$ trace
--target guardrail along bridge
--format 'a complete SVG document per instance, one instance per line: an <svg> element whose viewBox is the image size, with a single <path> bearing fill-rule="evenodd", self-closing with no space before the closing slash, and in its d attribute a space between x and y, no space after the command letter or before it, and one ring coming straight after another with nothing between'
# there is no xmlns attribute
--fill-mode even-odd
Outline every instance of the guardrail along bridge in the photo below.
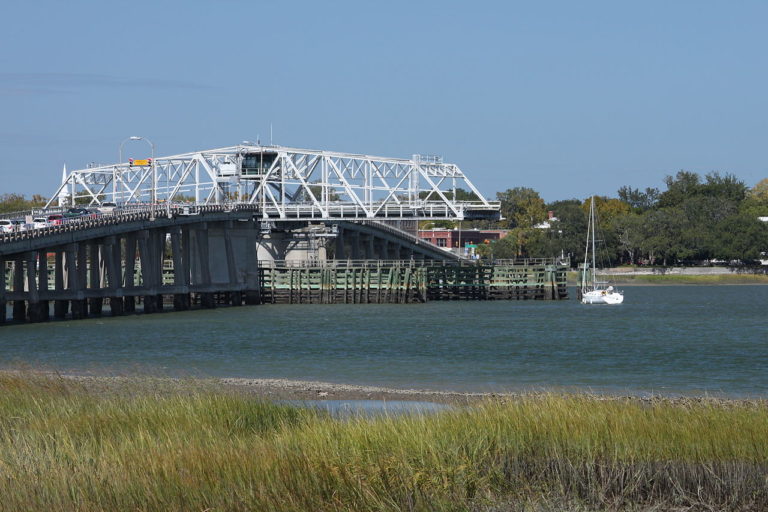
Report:
<svg viewBox="0 0 768 512"><path fill-rule="evenodd" d="M10 215L28 221L41 217L41 227L0 234L0 264L5 276L0 287L0 322L4 322L6 302L12 302L15 321L48 320L52 301L54 316L80 318L101 312L105 298L113 315L134 311L138 300L146 313L163 308L163 299L172 297L175 309L188 309L193 303L212 308L218 301L233 304L264 302L264 281L278 282L274 269L297 264L339 269L357 260L390 262L385 267L404 269L423 264L461 265L460 258L415 236L418 219L493 219L499 216L499 203L486 200L459 168L436 157L415 156L409 160L261 145L245 144L224 148L92 167L68 172L44 209ZM457 200L458 188L473 193L473 201ZM77 217L67 210L76 206L89 211ZM404 294L414 300L426 300L427 294ZM270 301L280 294L269 293Z"/></svg>

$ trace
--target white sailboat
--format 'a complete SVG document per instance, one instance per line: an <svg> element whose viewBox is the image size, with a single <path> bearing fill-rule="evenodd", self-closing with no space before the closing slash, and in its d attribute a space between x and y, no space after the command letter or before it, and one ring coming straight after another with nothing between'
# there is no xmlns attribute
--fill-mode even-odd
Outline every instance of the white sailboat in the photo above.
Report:
<svg viewBox="0 0 768 512"><path fill-rule="evenodd" d="M591 199L589 220L587 234L587 239L585 253L585 260L582 267L581 286L579 295L582 304L621 304L624 299L623 292L615 289L611 286L606 286L607 282L597 281L596 274L597 270L596 263L596 246L595 227L596 223L595 212L594 195ZM590 263L590 248L591 250L591 271L588 278L587 273Z"/></svg>

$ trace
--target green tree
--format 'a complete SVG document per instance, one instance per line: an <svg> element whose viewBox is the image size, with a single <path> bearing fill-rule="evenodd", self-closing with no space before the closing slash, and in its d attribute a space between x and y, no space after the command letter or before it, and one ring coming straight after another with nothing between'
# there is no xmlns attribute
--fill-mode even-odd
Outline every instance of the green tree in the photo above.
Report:
<svg viewBox="0 0 768 512"><path fill-rule="evenodd" d="M664 180L667 190L660 194L658 202L660 208L677 206L689 198L700 194L701 186L701 177L696 173L680 170L675 177L667 176Z"/></svg>
<svg viewBox="0 0 768 512"><path fill-rule="evenodd" d="M768 203L768 178L764 178L759 182L751 189L749 190L748 195L749 197L758 201Z"/></svg>
<svg viewBox="0 0 768 512"><path fill-rule="evenodd" d="M739 207L741 213L755 217L763 217L768 216L768 178L766 178L757 183L753 188L748 191L747 196L741 203Z"/></svg>
<svg viewBox="0 0 768 512"><path fill-rule="evenodd" d="M610 198L602 196L594 196L595 206L599 222L606 225L612 221L612 219L618 216L628 214L631 210L630 205L620 199ZM587 216L590 209L591 199L592 198L584 200L582 204L582 208Z"/></svg>
<svg viewBox="0 0 768 512"><path fill-rule="evenodd" d="M547 212L544 201L536 191L530 188L522 187L518 187L497 193L497 198L501 203L501 214L506 220L507 227L512 228L518 227L524 229L529 229L545 220L547 216Z"/></svg>
<svg viewBox="0 0 768 512"><path fill-rule="evenodd" d="M556 220L550 220L550 229L536 230L539 234L528 241L528 249L531 257L554 257L562 255L570 256L573 264L583 259L587 226L587 215L582 208L582 202L577 199L572 199L552 202L546 205L546 209L553 212Z"/></svg>
<svg viewBox="0 0 768 512"><path fill-rule="evenodd" d="M623 186L618 191L619 199L629 205L635 213L641 213L656 207L660 193L658 188L647 188L643 191L627 186Z"/></svg>
<svg viewBox="0 0 768 512"><path fill-rule="evenodd" d="M0 213L6 213L21 212L44 206L47 200L42 196L38 194L33 195L31 199L26 199L25 195L13 193L8 193L0 195Z"/></svg>
<svg viewBox="0 0 768 512"><path fill-rule="evenodd" d="M627 213L615 217L612 221L611 228L615 233L618 244L619 257L626 256L626 260L631 264L635 264L638 257L642 251L642 246L645 238L644 227L644 223L645 219L639 214L635 213Z"/></svg>
<svg viewBox="0 0 768 512"><path fill-rule="evenodd" d="M740 260L746 262L759 259L761 252L768 249L768 223L760 221L754 217L741 214L728 217L715 226L713 234L712 257L729 261L734 260Z"/></svg>
<svg viewBox="0 0 768 512"><path fill-rule="evenodd" d="M732 174L727 173L722 175L718 172L714 172L706 175L705 182L701 185L700 190L701 194L706 196L719 198L719 199L736 203L743 201L747 194L748 188L743 181L739 180Z"/></svg>
<svg viewBox="0 0 768 512"><path fill-rule="evenodd" d="M491 244L490 252L492 253L494 259L511 259L518 256L519 246L519 242L515 233L510 232L507 236L499 240L493 241Z"/></svg>

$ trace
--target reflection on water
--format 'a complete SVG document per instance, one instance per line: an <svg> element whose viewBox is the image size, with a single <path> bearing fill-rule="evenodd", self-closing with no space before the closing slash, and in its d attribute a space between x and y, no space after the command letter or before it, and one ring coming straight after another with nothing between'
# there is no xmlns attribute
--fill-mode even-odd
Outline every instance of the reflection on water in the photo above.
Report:
<svg viewBox="0 0 768 512"><path fill-rule="evenodd" d="M766 317L768 286L627 286L625 304L613 307L585 306L574 300L558 302L438 302L416 305L270 305L59 322L0 326L0 366L41 366L69 373L130 374L140 371L163 375L293 379L403 388L491 392L550 389L624 393L698 394L707 393L734 396L768 395L768 323Z"/></svg>

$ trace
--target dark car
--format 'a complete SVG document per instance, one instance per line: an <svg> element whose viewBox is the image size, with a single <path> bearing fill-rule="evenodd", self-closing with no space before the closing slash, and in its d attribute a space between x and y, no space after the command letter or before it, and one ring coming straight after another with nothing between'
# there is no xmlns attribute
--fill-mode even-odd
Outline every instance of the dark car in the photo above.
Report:
<svg viewBox="0 0 768 512"><path fill-rule="evenodd" d="M66 213L64 213L64 217L69 218L74 218L83 216L88 215L91 213L88 209L80 207L74 207L68 209Z"/></svg>

